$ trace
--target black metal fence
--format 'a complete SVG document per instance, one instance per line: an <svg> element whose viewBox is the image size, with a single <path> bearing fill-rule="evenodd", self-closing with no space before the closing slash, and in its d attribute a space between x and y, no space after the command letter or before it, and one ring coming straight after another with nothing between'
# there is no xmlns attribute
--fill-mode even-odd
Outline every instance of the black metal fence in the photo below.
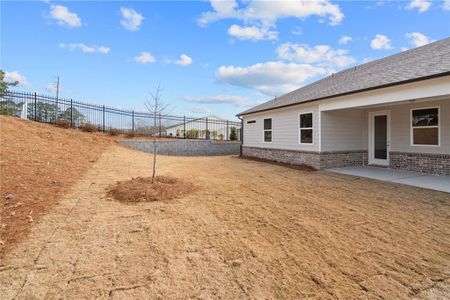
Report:
<svg viewBox="0 0 450 300"><path fill-rule="evenodd" d="M91 104L34 93L10 91L2 95L0 101L0 115L11 115L39 122L56 124L65 122L69 126L76 128L89 124L95 126L97 130L104 132L114 131L126 134L132 133L136 135L197 139L226 140L240 140L241 123L222 119L215 117L204 117L198 118L185 116L161 115L155 116L149 113L131 110L124 110L101 105Z"/></svg>

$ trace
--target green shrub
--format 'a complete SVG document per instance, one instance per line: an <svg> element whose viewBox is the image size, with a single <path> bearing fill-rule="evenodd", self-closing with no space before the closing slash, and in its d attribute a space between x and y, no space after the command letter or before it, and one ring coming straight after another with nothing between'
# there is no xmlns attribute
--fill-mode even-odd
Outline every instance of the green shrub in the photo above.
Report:
<svg viewBox="0 0 450 300"><path fill-rule="evenodd" d="M233 141L236 141L237 139L237 131L236 127L231 127L230 130L230 134L229 139Z"/></svg>

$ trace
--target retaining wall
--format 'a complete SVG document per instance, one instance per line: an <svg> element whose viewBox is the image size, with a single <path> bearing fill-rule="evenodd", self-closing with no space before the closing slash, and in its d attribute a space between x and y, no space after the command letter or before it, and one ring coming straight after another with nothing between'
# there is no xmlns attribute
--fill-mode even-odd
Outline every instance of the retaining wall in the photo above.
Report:
<svg viewBox="0 0 450 300"><path fill-rule="evenodd" d="M207 140L166 140L162 141L157 141L157 153L163 155L186 156L203 156L226 155L238 155L240 152L240 142L223 142ZM119 143L140 151L151 153L153 153L153 140L121 140Z"/></svg>

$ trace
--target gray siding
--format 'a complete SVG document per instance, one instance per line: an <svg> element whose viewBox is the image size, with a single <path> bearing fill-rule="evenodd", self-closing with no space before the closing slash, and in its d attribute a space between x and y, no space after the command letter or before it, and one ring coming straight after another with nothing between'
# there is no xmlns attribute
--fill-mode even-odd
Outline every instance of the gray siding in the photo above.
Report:
<svg viewBox="0 0 450 300"><path fill-rule="evenodd" d="M304 105L300 107L294 107L247 115L243 117L244 123L244 142L243 146L250 147L308 151L319 151L320 133L320 125L317 105ZM299 113L313 112L313 144L299 144ZM266 118L272 118L272 142L268 143L263 141L263 120ZM250 120L255 120L257 123L249 124L245 123Z"/></svg>
<svg viewBox="0 0 450 300"><path fill-rule="evenodd" d="M427 101L387 107L380 109L381 110L391 110L391 151L404 152L421 153L450 154L450 97L449 99L437 101ZM411 121L410 117L412 108L419 108L434 107L439 105L440 109L440 147L430 146L411 146Z"/></svg>
<svg viewBox="0 0 450 300"><path fill-rule="evenodd" d="M397 152L423 153L444 154L450 154L450 97L449 99L436 101L427 101L395 105L387 106L379 106L368 109L348 109L322 112L321 119L322 127L322 151L338 151L361 150L367 150L369 133L368 131L369 117L370 112L382 111L386 110L391 112L391 146L390 151ZM440 146L411 146L411 108L417 108L436 107L440 107Z"/></svg>
<svg viewBox="0 0 450 300"><path fill-rule="evenodd" d="M322 112L321 118L322 138L321 144L322 146L322 151L342 151L367 150L368 146L367 141L367 114L364 110L358 109L343 109L345 110L330 111Z"/></svg>

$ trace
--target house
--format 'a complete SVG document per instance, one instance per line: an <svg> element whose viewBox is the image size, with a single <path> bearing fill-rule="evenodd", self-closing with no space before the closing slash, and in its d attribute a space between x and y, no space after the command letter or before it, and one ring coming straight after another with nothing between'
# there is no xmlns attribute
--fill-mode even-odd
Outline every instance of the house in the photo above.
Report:
<svg viewBox="0 0 450 300"><path fill-rule="evenodd" d="M197 118L187 118L185 122L181 122L175 125L166 128L166 135L173 137L199 138L203 139L228 140L230 139L230 136L233 126L236 130L236 132L239 136L240 123L236 122L232 122L213 115ZM239 141L238 135L237 137Z"/></svg>
<svg viewBox="0 0 450 300"><path fill-rule="evenodd" d="M427 45L344 70L247 110L238 114L243 124L243 134L242 155L267 159L294 164L305 164L321 169L351 166L371 165L436 174L450 175L450 37Z"/></svg>

